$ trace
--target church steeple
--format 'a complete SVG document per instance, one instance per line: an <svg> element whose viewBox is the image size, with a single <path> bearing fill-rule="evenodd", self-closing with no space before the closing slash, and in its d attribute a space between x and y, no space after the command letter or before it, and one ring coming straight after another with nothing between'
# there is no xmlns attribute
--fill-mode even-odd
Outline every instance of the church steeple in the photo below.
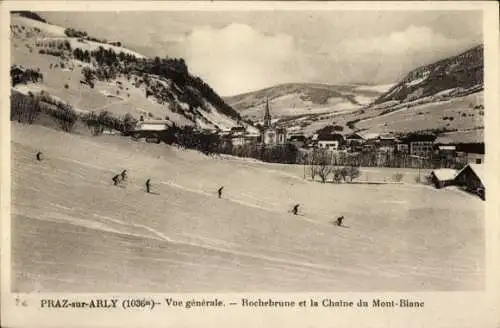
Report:
<svg viewBox="0 0 500 328"><path fill-rule="evenodd" d="M271 118L269 104L269 98L267 98L266 101L265 111L264 120L264 128L268 128L271 127Z"/></svg>

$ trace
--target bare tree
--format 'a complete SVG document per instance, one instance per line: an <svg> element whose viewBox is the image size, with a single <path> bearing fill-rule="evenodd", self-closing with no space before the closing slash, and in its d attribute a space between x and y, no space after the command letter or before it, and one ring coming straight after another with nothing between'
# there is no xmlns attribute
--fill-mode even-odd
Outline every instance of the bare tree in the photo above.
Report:
<svg viewBox="0 0 500 328"><path fill-rule="evenodd" d="M347 173L350 178L351 183L352 181L360 176L360 171L358 167L353 165L352 165L348 167L347 168Z"/></svg>
<svg viewBox="0 0 500 328"><path fill-rule="evenodd" d="M329 153L327 151L323 150L318 150L316 156L316 172L320 177L323 183L327 182L328 177L332 172L333 171L333 167L331 163L331 157Z"/></svg>

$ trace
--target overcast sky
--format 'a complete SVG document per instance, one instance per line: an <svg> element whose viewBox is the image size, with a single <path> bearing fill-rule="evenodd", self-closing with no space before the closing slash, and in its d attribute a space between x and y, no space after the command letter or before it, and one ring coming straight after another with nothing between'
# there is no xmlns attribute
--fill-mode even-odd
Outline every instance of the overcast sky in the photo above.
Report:
<svg viewBox="0 0 500 328"><path fill-rule="evenodd" d="M93 36L122 41L126 46L149 56L183 57L187 62L190 72L204 79L223 97L288 82L316 82L333 84L350 83L364 83L383 84L395 82L411 69L460 52L482 42L482 16L480 11L456 12L443 11L407 12L343 11L289 12L283 11L227 12L77 12L45 12L39 13L54 24L84 29Z"/></svg>

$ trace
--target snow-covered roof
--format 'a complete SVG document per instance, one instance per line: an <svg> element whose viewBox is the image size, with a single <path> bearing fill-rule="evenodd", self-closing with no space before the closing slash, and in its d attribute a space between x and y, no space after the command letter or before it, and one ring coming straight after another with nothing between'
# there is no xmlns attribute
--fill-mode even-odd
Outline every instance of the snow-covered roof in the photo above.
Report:
<svg viewBox="0 0 500 328"><path fill-rule="evenodd" d="M485 179L484 181L485 175L484 165L480 164L475 164L471 163L467 165L475 172L475 173L484 185Z"/></svg>
<svg viewBox="0 0 500 328"><path fill-rule="evenodd" d="M169 120L145 120L143 121L139 121L139 124L165 124L170 125L173 123Z"/></svg>
<svg viewBox="0 0 500 328"><path fill-rule="evenodd" d="M437 137L435 141L436 144L447 144L470 143L484 143L484 129L478 129L476 130L468 131L452 132L446 133Z"/></svg>
<svg viewBox="0 0 500 328"><path fill-rule="evenodd" d="M358 133L362 138L366 140L370 140L378 138L381 135L378 133Z"/></svg>
<svg viewBox="0 0 500 328"><path fill-rule="evenodd" d="M456 176L458 171L454 169L444 168L440 168L442 169L436 169L432 171L438 180L442 181L449 180L453 180Z"/></svg>
<svg viewBox="0 0 500 328"><path fill-rule="evenodd" d="M477 176L484 185L485 179L484 181L485 175L484 166L481 164L476 164L470 163L457 173L456 177L457 176L459 175L469 167L472 169L472 170Z"/></svg>

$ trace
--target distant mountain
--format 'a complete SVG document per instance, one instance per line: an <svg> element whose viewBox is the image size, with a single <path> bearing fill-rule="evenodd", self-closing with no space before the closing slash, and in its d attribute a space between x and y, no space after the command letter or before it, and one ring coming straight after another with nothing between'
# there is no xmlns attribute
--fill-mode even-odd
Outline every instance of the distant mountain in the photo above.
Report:
<svg viewBox="0 0 500 328"><path fill-rule="evenodd" d="M357 85L353 84L345 85L333 85L314 83L290 83L275 86L256 91L225 98L226 101L242 115L256 121L263 119L265 102L269 99L273 118L285 118L298 116L322 114L356 110L369 104L387 90L391 86L379 86Z"/></svg>
<svg viewBox="0 0 500 328"><path fill-rule="evenodd" d="M480 142L482 138L480 133L484 126L484 102L483 79L483 46L479 45L460 54L417 68L409 73L399 82L379 97L369 106L361 110L336 117L337 123L346 125L352 130L361 130L371 132L386 132L405 133L420 131L431 131L435 133L448 133L453 132L456 137L463 134L478 136L475 142Z"/></svg>
<svg viewBox="0 0 500 328"><path fill-rule="evenodd" d="M243 124L251 131L257 131L252 125L242 121L240 114L230 106L207 84L201 79L190 74L184 60L171 58L148 58L123 46L128 40L119 40L109 41L89 36L85 31L79 31L70 27L61 27L47 23L40 15L30 12L21 12L11 15L11 65L34 70L42 75L43 79L14 86L15 90L24 94L44 92L53 98L70 105L79 112L106 110L119 116L128 113L137 118L141 115L151 118L167 119L180 126L188 125L204 129L218 129L225 130Z"/></svg>
<svg viewBox="0 0 500 328"><path fill-rule="evenodd" d="M483 83L483 45L479 45L458 55L444 59L434 63L420 67L410 72L404 79L374 101L374 105L392 101L403 102L407 102L448 92L457 94L462 93L466 93L470 89L473 91L482 87Z"/></svg>
<svg viewBox="0 0 500 328"><path fill-rule="evenodd" d="M322 94L333 94L337 92L341 94L350 93L358 95L362 92L371 91L371 98L366 106L359 106L349 110L332 111L328 113L317 110L311 115L296 115L281 119L278 124L287 128L293 133L302 133L310 135L326 126L344 126L343 132L361 131L381 133L408 133L420 131L429 131L435 133L454 133L455 137L463 134L477 136L476 141L481 141L481 132L484 127L484 110L483 73L483 46L479 45L462 53L418 68L410 72L399 82L391 86L331 86L333 92L326 91ZM266 92L262 92L261 98L266 96ZM247 111L241 110L243 116ZM242 99L248 99L243 94ZM239 109L236 103L235 108Z"/></svg>

